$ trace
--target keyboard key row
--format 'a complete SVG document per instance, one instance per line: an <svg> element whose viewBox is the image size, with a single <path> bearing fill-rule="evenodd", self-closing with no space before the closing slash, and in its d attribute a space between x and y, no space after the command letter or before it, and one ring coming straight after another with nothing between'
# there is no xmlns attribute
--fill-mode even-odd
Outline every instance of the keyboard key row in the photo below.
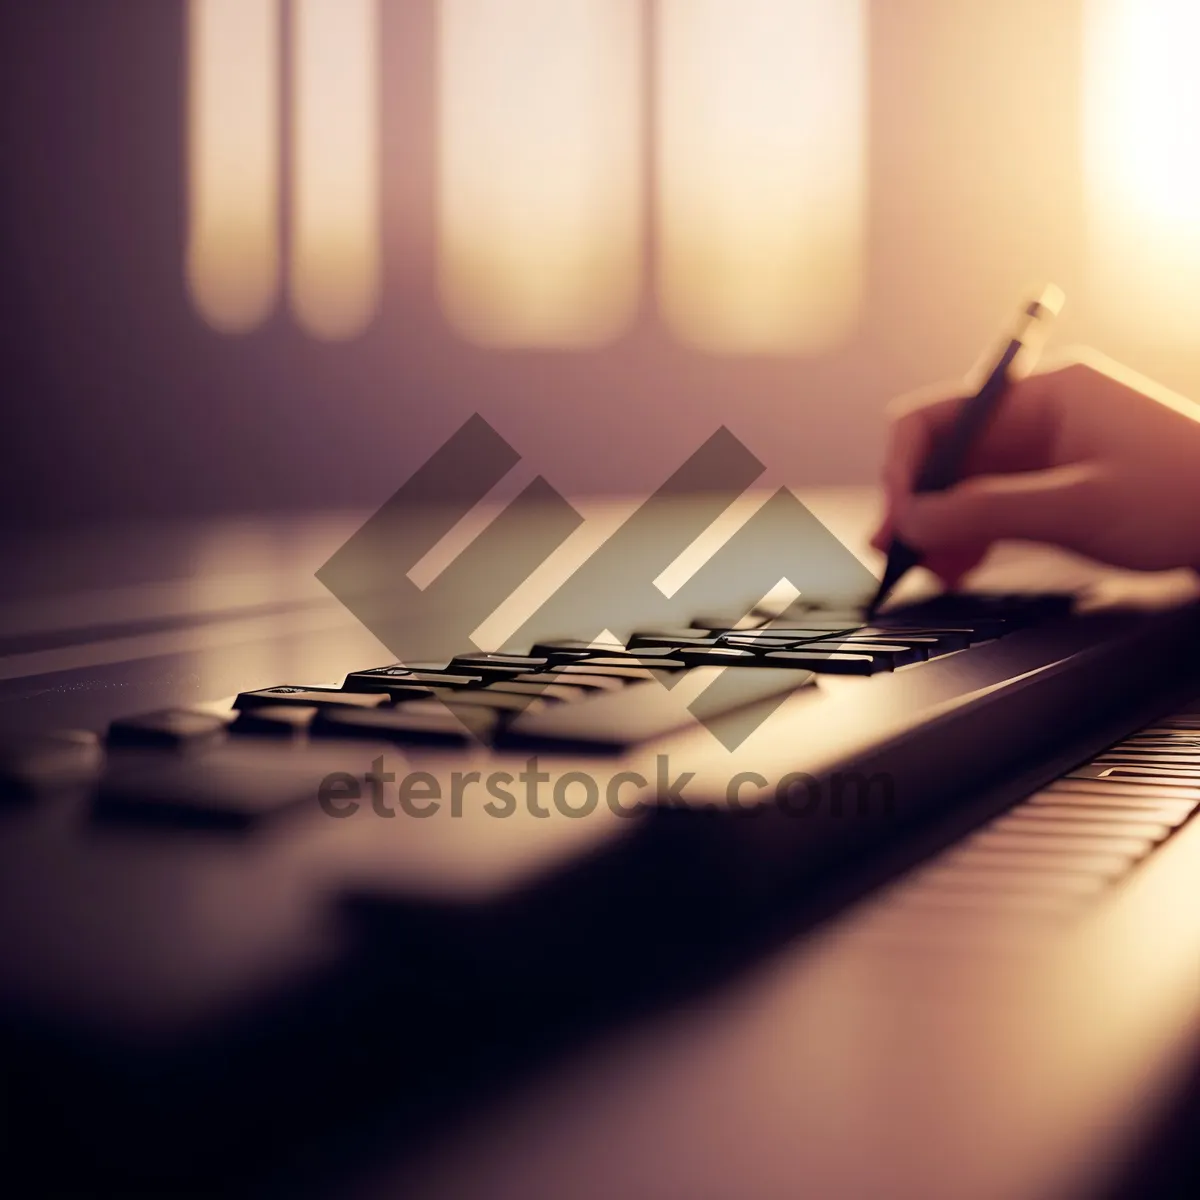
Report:
<svg viewBox="0 0 1200 1200"><path fill-rule="evenodd" d="M900 881L878 907L886 937L913 933L902 913L946 909L967 918L994 920L1001 915L1026 921L1057 923L1083 914L1089 902L1124 878L1200 810L1200 780L1189 766L1200 759L1172 760L1172 740L1162 736L1171 723L1165 720L1153 730L1135 734L1021 802ZM1165 744L1166 752L1158 756L1146 746L1155 741ZM1112 770L1123 763L1130 771Z"/></svg>

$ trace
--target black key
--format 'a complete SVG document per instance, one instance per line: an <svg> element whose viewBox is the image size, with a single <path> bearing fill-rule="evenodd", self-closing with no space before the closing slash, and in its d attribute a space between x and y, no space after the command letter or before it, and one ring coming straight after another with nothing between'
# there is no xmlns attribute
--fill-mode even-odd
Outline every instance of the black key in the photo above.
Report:
<svg viewBox="0 0 1200 1200"><path fill-rule="evenodd" d="M315 706L337 705L370 708L392 703L392 696L387 692L361 693L330 689L282 686L240 694L233 705L239 709L266 706L292 705Z"/></svg>
<svg viewBox="0 0 1200 1200"><path fill-rule="evenodd" d="M747 650L720 645L709 647L679 647L672 656L688 667L706 666L751 665L761 656L761 652L757 653Z"/></svg>
<svg viewBox="0 0 1200 1200"><path fill-rule="evenodd" d="M570 660L575 663L593 661L599 659L630 659L634 660L651 659L665 659L673 657L670 647L647 647L643 649L628 649L621 647L605 647L593 650L585 656Z"/></svg>
<svg viewBox="0 0 1200 1200"><path fill-rule="evenodd" d="M695 627L673 627L638 631L631 635L627 644L632 646L636 639L663 639L663 644L666 644L666 640L675 638L708 640L715 640L716 633L710 638L708 633Z"/></svg>
<svg viewBox="0 0 1200 1200"><path fill-rule="evenodd" d="M867 653L874 659L888 663L894 668L927 660L927 651L921 647L869 641L824 641L804 644L799 648L806 651L838 653Z"/></svg>
<svg viewBox="0 0 1200 1200"><path fill-rule="evenodd" d="M731 633L721 636L721 644L732 647L750 649L760 648L773 649L781 649L803 642L820 640L831 636L829 631L809 629L805 630L759 631L752 631L748 633Z"/></svg>
<svg viewBox="0 0 1200 1200"><path fill-rule="evenodd" d="M483 690L489 694L501 694L535 696L558 702L572 702L588 696L588 689L581 686L574 686L561 682L528 682L528 677L523 675L517 679L490 684ZM458 698L474 695L474 693L458 693Z"/></svg>
<svg viewBox="0 0 1200 1200"><path fill-rule="evenodd" d="M1124 740L1129 743L1158 743L1170 745L1193 746L1200 746L1200 730L1189 728L1178 728L1159 725L1155 727L1144 729Z"/></svg>
<svg viewBox="0 0 1200 1200"><path fill-rule="evenodd" d="M438 704L453 712L460 712L466 709L479 708L490 710L498 714L509 714L538 709L559 703L554 700L547 700L538 695L522 695L499 692L489 688L480 690L464 690L459 692L447 693L435 701L424 701L406 702L400 707L409 712L418 711L432 711Z"/></svg>
<svg viewBox="0 0 1200 1200"><path fill-rule="evenodd" d="M624 653L624 647L616 642L597 646L590 642L579 640L564 639L538 642L531 647L531 655L542 656L555 660L570 659L595 655L599 653Z"/></svg>
<svg viewBox="0 0 1200 1200"><path fill-rule="evenodd" d="M550 672L523 675L515 686L522 687L534 684L563 684L588 690L609 691L619 690L624 687L626 681L619 677L601 674L586 674L574 669L569 673L566 668L560 667ZM514 685L501 684L491 686L503 688ZM649 677L647 672L638 677Z"/></svg>
<svg viewBox="0 0 1200 1200"><path fill-rule="evenodd" d="M549 664L548 656L524 656L493 653L470 653L456 656L451 663L451 669L460 669L467 673L476 673L483 674L485 678L502 674L510 676L523 672L543 671Z"/></svg>
<svg viewBox="0 0 1200 1200"><path fill-rule="evenodd" d="M96 815L134 821L240 830L284 812L310 806L316 808L323 780L334 770L360 775L367 765L340 755L332 758L307 756L302 750L277 743L251 740L226 743L199 759L152 753L114 766L103 777L96 800Z"/></svg>
<svg viewBox="0 0 1200 1200"><path fill-rule="evenodd" d="M183 750L199 750L212 747L225 738L230 722L229 718L201 711L185 709L166 709L139 716L116 720L109 726L107 741L110 746L131 746Z"/></svg>
<svg viewBox="0 0 1200 1200"><path fill-rule="evenodd" d="M731 647L712 650L680 650L679 656L689 667L708 666L737 666L767 668L792 668L822 673L866 675L893 670L893 658L886 654L874 654L865 650L856 652L811 649L805 644L794 649L759 651L755 652Z"/></svg>
<svg viewBox="0 0 1200 1200"><path fill-rule="evenodd" d="M480 685L483 681L483 675L444 671L409 671L403 668L396 674L393 668L382 668L377 671L356 672L346 677L342 690L352 692L370 692L383 691L398 692L408 689L424 687L466 687Z"/></svg>
<svg viewBox="0 0 1200 1200"><path fill-rule="evenodd" d="M639 651L645 648L664 648L668 649L687 646L692 647L714 647L720 644L717 636L710 637L696 636L691 637L648 634L635 634L629 639L628 649L632 651Z"/></svg>
<svg viewBox="0 0 1200 1200"><path fill-rule="evenodd" d="M768 624L762 632L767 633L794 633L797 638L802 638L814 630L818 636L839 633L851 633L861 628L863 624L861 616L851 619L828 619L815 615L811 620L802 614L799 618L779 619Z"/></svg>
<svg viewBox="0 0 1200 1200"><path fill-rule="evenodd" d="M6 739L0 746L0 799L6 794L22 795L78 785L98 776L104 761L104 753L98 737L90 731L61 731L52 733Z"/></svg>
<svg viewBox="0 0 1200 1200"><path fill-rule="evenodd" d="M859 675L870 675L892 669L889 662L874 657L868 653L828 652L805 648L798 648L794 650L771 652L758 659L763 667L787 667L810 670L819 673Z"/></svg>
<svg viewBox="0 0 1200 1200"><path fill-rule="evenodd" d="M649 649L641 654L611 655L605 654L578 660L571 666L581 666L588 670L603 668L637 667L662 671L672 671L683 670L686 665L682 655L670 654L664 650L662 657L657 656L654 649Z"/></svg>
<svg viewBox="0 0 1200 1200"><path fill-rule="evenodd" d="M875 639L905 644L915 644L937 649L939 653L968 648L973 643L989 640L975 631L962 629L950 630L928 628L924 629L901 626L894 627L880 626L870 626L848 633L842 640L850 641Z"/></svg>
<svg viewBox="0 0 1200 1200"><path fill-rule="evenodd" d="M687 707L657 681L634 683L620 693L597 695L573 705L559 705L520 715L498 736L499 745L517 748L577 749L589 752L613 753L694 725L697 721L710 722L748 706L788 694L815 681L811 671L769 670L726 672Z"/></svg>
<svg viewBox="0 0 1200 1200"><path fill-rule="evenodd" d="M461 747L486 740L496 723L495 715L479 708L452 713L441 704L421 711L413 711L407 706L373 710L343 709L330 708L321 710L313 723L311 732L314 737L354 738L361 737L404 744L446 747Z"/></svg>
<svg viewBox="0 0 1200 1200"><path fill-rule="evenodd" d="M230 728L231 733L284 738L300 738L307 734L314 718L320 710L317 706L263 706L242 710Z"/></svg>
<svg viewBox="0 0 1200 1200"><path fill-rule="evenodd" d="M1192 787L1200 786L1200 766L1142 765L1124 765L1092 764L1070 772L1065 778L1072 779L1093 779L1115 782L1175 785Z"/></svg>
<svg viewBox="0 0 1200 1200"><path fill-rule="evenodd" d="M1120 803L1126 800L1167 799L1200 803L1200 786L1189 786L1181 780L1135 782L1123 779L1073 778L1069 777L1049 783L1042 791L1055 794L1064 793L1086 795L1097 799Z"/></svg>
<svg viewBox="0 0 1200 1200"><path fill-rule="evenodd" d="M1189 767L1200 768L1200 753L1188 755L1175 754L1168 751L1139 752L1125 748L1118 748L1104 753L1095 760L1095 764L1140 766Z"/></svg>
<svg viewBox="0 0 1200 1200"><path fill-rule="evenodd" d="M675 671L682 669L682 665L668 670L654 670L626 665L618 666L609 666L592 661L585 664L566 664L555 667L555 674L564 675L572 679L577 675L588 679L601 678L612 680L624 684L633 681L667 678Z"/></svg>
<svg viewBox="0 0 1200 1200"><path fill-rule="evenodd" d="M717 632L726 632L736 630L749 630L763 626L769 619L763 614L753 614L742 617L732 614L712 616L698 616L691 621L692 628Z"/></svg>

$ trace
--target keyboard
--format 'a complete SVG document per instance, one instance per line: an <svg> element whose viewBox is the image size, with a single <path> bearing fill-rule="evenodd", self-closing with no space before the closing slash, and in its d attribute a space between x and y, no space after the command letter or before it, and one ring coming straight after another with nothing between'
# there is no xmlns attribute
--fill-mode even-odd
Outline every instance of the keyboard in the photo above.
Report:
<svg viewBox="0 0 1200 1200"><path fill-rule="evenodd" d="M1124 741L1103 732L1144 724L1195 679L1198 610L1074 612L1067 594L945 595L895 609L871 622L834 602L696 615L690 624L582 641L565 638L427 662L361 664L322 686L287 680L216 703L122 716L101 731L44 732L4 748L0 852L0 1036L27 1153L72 1146L71 1167L120 1181L250 1178L296 1161L297 1147L355 1136L328 1113L328 1096L353 1095L358 1111L385 1111L417 1140L465 1097L485 1094L595 1029L700 986L775 938L794 936L798 914L882 847L894 847L966 798L1006 781L1005 810L881 898L882 911L1009 909L1075 915L1181 827L1200 800L1195 718L1164 719ZM1067 770L1052 752L1092 731L1100 741Z"/></svg>

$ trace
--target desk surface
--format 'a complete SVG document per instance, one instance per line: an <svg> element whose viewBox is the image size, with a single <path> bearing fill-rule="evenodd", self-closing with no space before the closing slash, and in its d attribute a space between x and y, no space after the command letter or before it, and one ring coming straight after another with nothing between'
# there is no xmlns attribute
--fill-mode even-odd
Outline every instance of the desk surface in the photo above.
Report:
<svg viewBox="0 0 1200 1200"><path fill-rule="evenodd" d="M404 1153L402 1162L375 1155L340 1195L456 1200L609 1200L613 1197L756 1200L803 1196L900 1200L1028 1200L1069 1195L1141 1134L1200 1027L1200 909L1193 884L1200 866L1200 825L1186 830L1086 938L1033 969L1004 955L946 957L879 945L871 936L870 897L715 990L604 1035ZM328 680L351 668L388 662L389 653L326 593L313 573L359 524L364 514L335 513L5 537L12 587L0 611L0 725L16 730L55 725L100 726L109 716L176 703L214 700L248 687ZM1119 588L1158 598L1195 591L1191 576L1145 577L1106 573L1060 554L1000 552L980 576L982 585ZM862 537L876 503L869 491L803 492L809 509L874 567ZM610 501L584 509L598 538L630 508ZM416 1030L388 1030L388 1036L420 1038Z"/></svg>

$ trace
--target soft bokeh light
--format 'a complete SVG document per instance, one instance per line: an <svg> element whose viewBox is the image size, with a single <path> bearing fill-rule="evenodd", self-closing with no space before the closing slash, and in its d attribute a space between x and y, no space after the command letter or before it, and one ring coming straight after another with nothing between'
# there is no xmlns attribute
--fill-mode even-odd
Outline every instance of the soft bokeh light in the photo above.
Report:
<svg viewBox="0 0 1200 1200"><path fill-rule="evenodd" d="M1200 74L1196 67L1196 49L1200 44L1200 6L1193 0L1087 0L1085 36L1085 175L1088 204L1088 233L1093 302L1116 325L1141 340L1162 345L1194 345L1200 313Z"/></svg>
<svg viewBox="0 0 1200 1200"><path fill-rule="evenodd" d="M279 201L280 117L279 110L280 0L191 0L189 11L189 65L188 146L189 188L187 280L197 308L214 328L227 333L247 332L261 323L273 308L279 288Z"/></svg>
<svg viewBox="0 0 1200 1200"><path fill-rule="evenodd" d="M294 83L291 278L291 303L300 325L317 338L339 340L359 334L370 322L378 306L381 282L380 198L379 0L293 0L292 65Z"/></svg>
<svg viewBox="0 0 1200 1200"><path fill-rule="evenodd" d="M602 343L617 335L632 316L640 280L640 0L442 0L440 61L440 271L444 306L452 322L471 339L486 345L569 347Z"/></svg>
<svg viewBox="0 0 1200 1200"><path fill-rule="evenodd" d="M707 349L728 352L813 351L840 341L854 328L861 295L865 153L865 14L862 0L662 0L659 46L660 98L659 120L661 252L660 287L665 317L682 338Z"/></svg>

